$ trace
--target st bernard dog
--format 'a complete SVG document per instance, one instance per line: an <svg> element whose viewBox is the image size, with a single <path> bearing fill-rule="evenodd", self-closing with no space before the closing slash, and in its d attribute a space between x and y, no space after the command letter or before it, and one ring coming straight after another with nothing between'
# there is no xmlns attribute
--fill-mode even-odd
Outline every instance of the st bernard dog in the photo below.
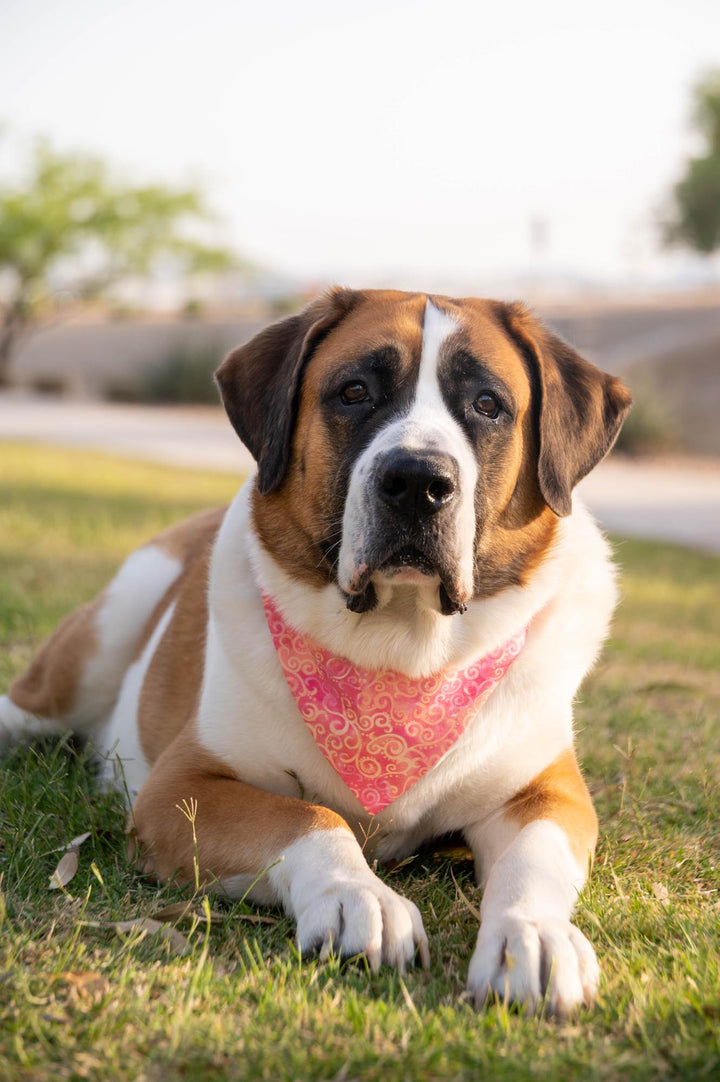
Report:
<svg viewBox="0 0 720 1082"><path fill-rule="evenodd" d="M395 292L334 289L296 315L269 326L223 361L216 378L230 421L258 463L229 508L203 514L164 532L129 557L104 592L64 621L0 702L3 740L71 728L91 741L132 799L132 826L143 868L161 879L192 882L195 851L188 813L194 816L202 881L263 903L279 903L296 922L300 950L366 955L372 968L429 962L428 942L419 910L374 873L372 862L403 858L427 839L459 830L472 850L483 890L479 936L469 964L468 988L479 1006L492 994L563 1016L594 1000L599 973L593 947L570 919L594 851L598 822L573 750L572 699L605 637L617 593L607 543L571 491L611 448L631 400L623 383L593 367L518 304Z"/></svg>

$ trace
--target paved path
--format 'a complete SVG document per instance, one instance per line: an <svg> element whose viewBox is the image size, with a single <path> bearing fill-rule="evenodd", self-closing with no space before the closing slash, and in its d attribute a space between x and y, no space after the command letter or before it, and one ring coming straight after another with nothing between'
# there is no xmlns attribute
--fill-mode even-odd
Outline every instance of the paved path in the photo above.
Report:
<svg viewBox="0 0 720 1082"><path fill-rule="evenodd" d="M94 401L80 401L29 396L0 392L0 439L19 439L78 447L86 447L140 459L147 459L173 465L234 472L247 472L253 465L252 457L235 434L228 420L219 408L199 407L163 407L108 404Z"/></svg>
<svg viewBox="0 0 720 1082"><path fill-rule="evenodd" d="M720 460L705 460L636 461L612 455L578 486L578 491L603 527L610 532L647 539L667 541L714 553L720 553Z"/></svg>
<svg viewBox="0 0 720 1082"><path fill-rule="evenodd" d="M0 395L0 439L27 439L46 443L91 448L175 465L242 473L252 467L252 460L220 410L205 408L168 408L111 405L94 402L74 402L6 393ZM578 489L602 525L610 531L628 535L668 541L720 553L720 460L681 460L669 462L635 462L613 457L595 470ZM0 474L2 470L2 449L0 444Z"/></svg>

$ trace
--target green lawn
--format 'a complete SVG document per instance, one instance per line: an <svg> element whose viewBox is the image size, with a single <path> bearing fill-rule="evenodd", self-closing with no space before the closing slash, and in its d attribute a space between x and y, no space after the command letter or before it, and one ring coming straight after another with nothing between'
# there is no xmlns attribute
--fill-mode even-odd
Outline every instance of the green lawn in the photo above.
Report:
<svg viewBox="0 0 720 1082"><path fill-rule="evenodd" d="M0 768L0 1079L295 1079L394 1080L479 1078L718 1079L720 1070L720 561L665 546L619 541L616 552L623 569L623 599L610 646L581 693L577 712L580 750L602 823L600 846L592 881L579 906L578 922L597 947L603 972L599 1005L568 1024L493 1007L478 1015L461 996L474 937L477 897L469 864L445 854L425 853L387 878L421 906L434 960L430 973L372 975L364 964L300 962L291 945L292 925L276 912L265 923L249 905L213 903L219 918L179 923L191 947L183 956L169 939L90 925L150 916L182 895L141 880L125 858L121 802L95 791L90 766L64 743L14 751ZM228 500L235 488L232 478L163 468L70 451L0 444L0 689L6 685L62 614L97 591L130 548L184 514ZM86 830L78 872L65 891L47 889L61 847Z"/></svg>

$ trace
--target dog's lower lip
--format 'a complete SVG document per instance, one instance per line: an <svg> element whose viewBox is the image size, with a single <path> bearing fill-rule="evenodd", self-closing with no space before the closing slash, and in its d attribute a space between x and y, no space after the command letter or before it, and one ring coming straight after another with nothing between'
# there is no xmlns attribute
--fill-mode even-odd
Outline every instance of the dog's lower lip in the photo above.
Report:
<svg viewBox="0 0 720 1082"><path fill-rule="evenodd" d="M379 568L380 571L407 568L412 568L419 571L423 574L430 576L438 574L438 569L430 558L414 546L408 545L397 550L384 560Z"/></svg>
<svg viewBox="0 0 720 1082"><path fill-rule="evenodd" d="M467 611L467 603L456 596L451 596L443 582L441 582L439 595L441 610L444 615L452 615L456 613L462 614Z"/></svg>

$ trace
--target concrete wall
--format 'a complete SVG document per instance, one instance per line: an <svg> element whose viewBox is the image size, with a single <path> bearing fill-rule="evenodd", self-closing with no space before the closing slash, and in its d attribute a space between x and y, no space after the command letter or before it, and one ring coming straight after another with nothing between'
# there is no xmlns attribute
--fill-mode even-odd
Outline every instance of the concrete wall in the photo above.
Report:
<svg viewBox="0 0 720 1082"><path fill-rule="evenodd" d="M40 382L55 382L67 393L83 397L100 397L108 387L131 382L135 376L176 348L217 351L218 364L229 349L248 340L263 324L257 321L227 322L188 321L126 322L60 325L35 333L26 341L14 359L11 371L12 381L22 387L31 387Z"/></svg>

